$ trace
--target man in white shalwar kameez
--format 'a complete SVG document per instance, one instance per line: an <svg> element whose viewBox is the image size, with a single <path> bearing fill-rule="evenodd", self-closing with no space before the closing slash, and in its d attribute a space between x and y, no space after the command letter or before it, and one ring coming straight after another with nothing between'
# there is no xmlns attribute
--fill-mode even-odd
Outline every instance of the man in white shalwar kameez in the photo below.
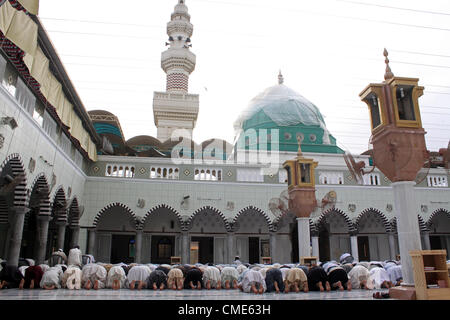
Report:
<svg viewBox="0 0 450 320"><path fill-rule="evenodd" d="M219 290L222 288L221 279L221 275L219 269L213 266L207 266L204 270L203 275L203 279L204 287L206 287L209 291L211 288L215 288Z"/></svg>
<svg viewBox="0 0 450 320"><path fill-rule="evenodd" d="M138 290L142 290L141 289L146 287L147 283L147 281L151 273L151 269L148 266L144 265L135 265L128 271L127 280L128 281L130 290L134 290L137 282L138 286Z"/></svg>
<svg viewBox="0 0 450 320"><path fill-rule="evenodd" d="M355 288L359 289L359 288L368 290L373 289L373 284L370 280L369 282L370 274L370 273L368 269L364 266L360 264L356 264L350 271L348 275L350 279L352 287Z"/></svg>
<svg viewBox="0 0 450 320"><path fill-rule="evenodd" d="M113 265L109 271L107 276L107 280L106 287L108 288L112 288L113 290L117 290L125 287L125 283L127 278L124 269L119 265Z"/></svg>
<svg viewBox="0 0 450 320"><path fill-rule="evenodd" d="M375 289L388 288L388 289L392 287L393 286L390 280L390 278L387 272L384 268L380 267L372 267L369 272L370 272L370 276L369 280L372 284Z"/></svg>
<svg viewBox="0 0 450 320"><path fill-rule="evenodd" d="M243 275L242 281L238 284L239 289L244 292L246 293L250 293L252 292L256 294L261 294L265 292L266 290L266 284L265 280L260 272L255 270L254 269L249 269L244 272Z"/></svg>
<svg viewBox="0 0 450 320"><path fill-rule="evenodd" d="M61 279L64 271L63 270L63 265L59 264L55 266L50 268L44 273L40 283L40 287L47 290L60 289L61 287Z"/></svg>
<svg viewBox="0 0 450 320"><path fill-rule="evenodd" d="M72 265L70 265L64 273L62 277L61 284L62 282L62 287L71 290L80 290L81 288L82 271L81 270L78 266Z"/></svg>
<svg viewBox="0 0 450 320"><path fill-rule="evenodd" d="M82 265L82 254L80 248L79 250L79 246L75 246L74 248L70 249L68 257L68 262L66 263L70 266L71 265L79 266L81 269Z"/></svg>
<svg viewBox="0 0 450 320"><path fill-rule="evenodd" d="M238 288L238 280L239 274L236 268L227 266L222 269L221 274L221 283L224 285L225 289L230 289L232 286L234 290Z"/></svg>
<svg viewBox="0 0 450 320"><path fill-rule="evenodd" d="M92 264L88 264L83 267L82 272L82 285L86 290L90 290L92 288L96 290L105 288L106 284L107 273L106 269L102 266L93 262Z"/></svg>

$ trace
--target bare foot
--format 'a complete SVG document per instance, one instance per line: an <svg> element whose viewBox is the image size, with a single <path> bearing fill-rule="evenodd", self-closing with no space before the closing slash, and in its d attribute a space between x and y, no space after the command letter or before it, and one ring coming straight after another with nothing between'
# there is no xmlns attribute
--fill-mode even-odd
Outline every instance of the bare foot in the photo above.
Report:
<svg viewBox="0 0 450 320"><path fill-rule="evenodd" d="M134 290L135 288L135 281L133 280L130 285L130 290Z"/></svg>
<svg viewBox="0 0 450 320"><path fill-rule="evenodd" d="M34 279L32 279L30 283L30 289L34 289Z"/></svg>
<svg viewBox="0 0 450 320"><path fill-rule="evenodd" d="M210 290L211 288L210 280L208 280L206 286L207 290Z"/></svg>
<svg viewBox="0 0 450 320"><path fill-rule="evenodd" d="M197 287L194 286L192 281L190 281L189 284L191 288L191 289L195 289Z"/></svg>
<svg viewBox="0 0 450 320"><path fill-rule="evenodd" d="M296 281L294 284L294 289L296 293L299 293L300 290L298 285Z"/></svg>
<svg viewBox="0 0 450 320"><path fill-rule="evenodd" d="M257 289L256 289L255 285L251 285L251 291L256 294L258 293Z"/></svg>
<svg viewBox="0 0 450 320"><path fill-rule="evenodd" d="M347 281L347 290L350 291L352 290L352 286L350 281Z"/></svg>
<svg viewBox="0 0 450 320"><path fill-rule="evenodd" d="M92 289L91 288L91 284L90 280L88 280L85 285L85 289L88 290Z"/></svg>
<svg viewBox="0 0 450 320"><path fill-rule="evenodd" d="M160 290L164 290L165 288L164 282L163 284L162 282L159 288Z"/></svg>
<svg viewBox="0 0 450 320"><path fill-rule="evenodd" d="M50 286L44 285L44 289L47 290L54 290L55 288L55 286L53 285Z"/></svg>
<svg viewBox="0 0 450 320"><path fill-rule="evenodd" d="M152 288L153 286L153 290L157 290L157 286L155 282L154 281Z"/></svg>
<svg viewBox="0 0 450 320"><path fill-rule="evenodd" d="M233 280L233 289L237 289L238 288L238 284L237 280Z"/></svg>
<svg viewBox="0 0 450 320"><path fill-rule="evenodd" d="M202 283L198 281L197 284L197 289L200 290L202 289L201 284Z"/></svg>
<svg viewBox="0 0 450 320"><path fill-rule="evenodd" d="M324 290L324 288L322 282L318 282L317 285L319 288L320 292L323 292ZM328 289L327 291L329 291Z"/></svg>
<svg viewBox="0 0 450 320"><path fill-rule="evenodd" d="M227 280L225 282L225 289L230 289L230 282L231 281Z"/></svg>
<svg viewBox="0 0 450 320"><path fill-rule="evenodd" d="M98 290L99 286L99 284L98 280L95 280L93 289L96 290Z"/></svg>
<svg viewBox="0 0 450 320"><path fill-rule="evenodd" d="M182 290L183 288L183 284L184 280L179 280L178 283L178 290Z"/></svg>
<svg viewBox="0 0 450 320"><path fill-rule="evenodd" d="M138 286L138 290L142 290L143 286L144 286L144 282L143 281L139 281Z"/></svg>
<svg viewBox="0 0 450 320"><path fill-rule="evenodd" d="M219 280L217 283L217 287L216 288L217 290L221 290L222 286L221 287L221 283Z"/></svg>
<svg viewBox="0 0 450 320"><path fill-rule="evenodd" d="M264 290L263 286L261 285L260 284L259 293L259 294L263 294Z"/></svg>
<svg viewBox="0 0 450 320"><path fill-rule="evenodd" d="M328 281L326 283L326 290L327 292L331 291L331 287Z"/></svg>
<svg viewBox="0 0 450 320"><path fill-rule="evenodd" d="M277 282L274 282L274 284L275 290L277 294L280 293L279 287Z"/></svg>
<svg viewBox="0 0 450 320"><path fill-rule="evenodd" d="M21 290L25 289L22 287L24 287L25 279L21 279L19 286L19 289Z"/></svg>
<svg viewBox="0 0 450 320"><path fill-rule="evenodd" d="M305 282L303 287L303 291L306 293L310 292L309 291L308 283L306 282Z"/></svg>
<svg viewBox="0 0 450 320"><path fill-rule="evenodd" d="M289 286L286 282L285 287L285 293L289 293Z"/></svg>

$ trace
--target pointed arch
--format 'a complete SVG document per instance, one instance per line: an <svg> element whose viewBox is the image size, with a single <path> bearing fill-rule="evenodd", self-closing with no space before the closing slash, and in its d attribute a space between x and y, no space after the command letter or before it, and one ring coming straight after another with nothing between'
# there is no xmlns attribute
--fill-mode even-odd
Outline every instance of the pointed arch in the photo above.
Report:
<svg viewBox="0 0 450 320"><path fill-rule="evenodd" d="M106 217L109 213L113 211L114 208L118 208L122 209L125 214L129 217L133 224L134 229L138 230L138 220L132 210L125 205L121 203L112 203L107 206L100 211L96 216L94 219L93 227L98 228L98 225L102 218Z"/></svg>
<svg viewBox="0 0 450 320"><path fill-rule="evenodd" d="M30 208L37 205L39 208L39 216L51 216L52 207L50 201L49 189L49 185L45 175L45 173L39 173L36 177L31 187L31 191L29 199L29 204ZM34 198L39 203L33 203Z"/></svg>
<svg viewBox="0 0 450 320"><path fill-rule="evenodd" d="M142 222L139 227L141 231L142 230L145 229L146 223L148 223L154 215L155 215L161 210L165 210L169 211L172 215L176 217L179 226L182 231L186 230L185 229L184 222L182 217L180 213L172 207L165 204L161 204L156 206L149 210L145 216L143 217Z"/></svg>
<svg viewBox="0 0 450 320"><path fill-rule="evenodd" d="M218 216L223 223L225 229L227 233L231 230L230 225L226 218L223 214L222 212L215 208L210 206L205 206L201 208L200 208L193 213L188 219L186 222L186 229L191 231L194 226L193 223L198 216L202 213L207 212L205 213L210 212Z"/></svg>
<svg viewBox="0 0 450 320"><path fill-rule="evenodd" d="M270 232L272 228L270 219L266 213L262 210L258 208L251 205L240 210L237 215L236 215L232 221L232 223L234 231L238 231L240 227L239 220L246 216L248 216L248 214L255 213L257 214L264 219L268 232Z"/></svg>
<svg viewBox="0 0 450 320"><path fill-rule="evenodd" d="M79 225L80 214L80 210L77 197L74 197L69 207L68 224L69 227L78 227Z"/></svg>
<svg viewBox="0 0 450 320"><path fill-rule="evenodd" d="M385 232L387 233L391 232L391 226L388 220L384 214L379 210L374 208L367 208L360 213L356 219L354 223L354 225L358 232L360 231L361 227L361 222L370 215L373 214L380 218L384 228Z"/></svg>
<svg viewBox="0 0 450 320"><path fill-rule="evenodd" d="M428 226L420 215L417 215L418 219L419 227L419 231L422 232L428 232ZM392 232L398 233L397 226L397 219L398 218L394 217L390 220L391 229L391 233Z"/></svg>
<svg viewBox="0 0 450 320"><path fill-rule="evenodd" d="M333 214L337 214L337 215L342 217L344 220L347 226L348 232L351 234L355 234L357 231L354 224L348 216L341 210L337 208L330 208L330 209L323 212L320 216L317 221L318 224L324 224L327 218Z"/></svg>
<svg viewBox="0 0 450 320"><path fill-rule="evenodd" d="M13 206L18 207L28 207L28 196L27 181L27 177L22 160L19 154L15 153L10 155L5 159L0 168L0 173L2 176L7 173L3 171L8 167L14 179L19 176L23 176L23 180L21 180L19 184L15 187L14 191L13 202Z"/></svg>
<svg viewBox="0 0 450 320"><path fill-rule="evenodd" d="M450 220L450 211L449 211L445 209L442 208L435 210L431 215L426 223L427 226L430 230L433 223L433 220L437 217L441 215L447 216Z"/></svg>
<svg viewBox="0 0 450 320"><path fill-rule="evenodd" d="M66 196L64 191L63 186L59 186L54 196L53 201L52 215L54 216L54 222L59 223L57 222L66 223L68 218L67 213L67 203Z"/></svg>
<svg viewBox="0 0 450 320"><path fill-rule="evenodd" d="M271 231L276 232L278 231L285 226L286 219L295 219L296 217L293 213L289 211L286 211L276 217L271 224Z"/></svg>

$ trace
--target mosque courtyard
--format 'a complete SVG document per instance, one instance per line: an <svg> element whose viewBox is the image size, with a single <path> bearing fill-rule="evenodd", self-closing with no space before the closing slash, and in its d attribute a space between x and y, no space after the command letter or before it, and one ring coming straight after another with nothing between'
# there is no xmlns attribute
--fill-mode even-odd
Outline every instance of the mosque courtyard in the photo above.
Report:
<svg viewBox="0 0 450 320"><path fill-rule="evenodd" d="M116 291L108 289L98 290L70 290L66 289L50 290L43 290L39 289L31 290L8 289L6 290L0 290L0 300L80 300L164 300L267 300L366 300L374 300L373 295L375 292L388 293L388 289L376 290L364 290L356 289L348 291L315 292L311 291L307 293L302 292L298 293L291 292L287 294L265 293L261 295L244 293L237 290L188 290L174 291L172 290L156 291L145 289L140 291L136 290L122 289Z"/></svg>

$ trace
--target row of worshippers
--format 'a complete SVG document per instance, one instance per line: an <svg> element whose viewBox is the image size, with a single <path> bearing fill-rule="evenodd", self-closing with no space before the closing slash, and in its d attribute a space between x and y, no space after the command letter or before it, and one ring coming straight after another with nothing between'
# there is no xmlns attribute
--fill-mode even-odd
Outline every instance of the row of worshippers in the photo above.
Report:
<svg viewBox="0 0 450 320"><path fill-rule="evenodd" d="M373 262L355 262L350 254L343 254L340 259L340 263L333 261L307 267L299 264L289 264L281 265L277 263L271 265L257 264L243 264L238 261L232 264L206 265L201 264L187 265L123 264L88 263L83 266L78 258L75 264L58 264L51 267L47 265L31 266L24 266L14 269L5 265L0 272L0 288L41 288L50 290L63 288L72 289L97 289L110 288L115 290L124 288L140 290L144 288L156 290L171 289L175 290L190 289L239 289L244 292L259 294L266 292L297 292L342 290L363 289L375 289L388 288L401 283L401 267L397 261Z"/></svg>

